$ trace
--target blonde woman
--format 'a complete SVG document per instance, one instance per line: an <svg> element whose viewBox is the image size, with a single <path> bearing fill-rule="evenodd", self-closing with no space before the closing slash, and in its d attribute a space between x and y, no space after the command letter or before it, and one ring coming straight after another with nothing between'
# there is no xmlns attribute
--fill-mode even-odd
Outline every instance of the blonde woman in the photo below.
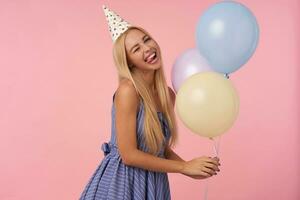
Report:
<svg viewBox="0 0 300 200"><path fill-rule="evenodd" d="M140 27L133 26L127 23L123 31L111 33L114 40L113 53L114 61L118 71L119 85L113 96L112 111L112 125L111 140L107 143L103 143L102 148L105 156L101 163L93 174L81 195L80 200L110 199L113 200L167 200L171 199L168 177L167 173L180 173L195 179L202 179L210 177L216 174L219 169L219 159L205 156L198 157L186 162L172 150L177 141L177 130L174 110L175 94L171 88L167 86L164 74L160 48L156 41L152 38L148 32ZM119 22L124 22L123 19Z"/></svg>

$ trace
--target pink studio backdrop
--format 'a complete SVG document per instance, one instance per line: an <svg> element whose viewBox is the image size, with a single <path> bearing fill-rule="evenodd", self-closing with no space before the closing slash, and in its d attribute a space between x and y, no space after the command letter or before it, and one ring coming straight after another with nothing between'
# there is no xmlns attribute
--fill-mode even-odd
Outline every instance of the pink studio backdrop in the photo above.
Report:
<svg viewBox="0 0 300 200"><path fill-rule="evenodd" d="M101 5L105 4L130 22L142 26L152 34L162 48L165 70L169 86L172 65L178 55L188 48L195 47L194 31L198 18L207 7L217 1L208 0L196 1L143 1L137 0L115 1L52 1L48 0L14 1L3 0L0 4L0 21L1 27L0 38L1 94L0 131L1 135L0 146L0 200L51 200L55 199L66 200L77 199L104 156L100 148L101 144L110 139L112 95L118 85L116 71L112 57L112 44ZM239 92L240 100L240 114L234 126L221 138L219 155L221 164L221 172L208 181L208 200L215 200L284 200L299 200L300 196L299 111L299 79L300 75L299 44L300 27L299 22L300 4L298 0L242 0L241 2L251 9L257 18L260 28L260 40L257 50L248 63L230 77ZM213 147L210 140L198 136L189 131L177 117L180 129L180 141L175 151L187 160L204 155L213 155ZM182 175L169 173L172 199L178 200L185 199L195 200L203 197L205 181L192 179Z"/></svg>

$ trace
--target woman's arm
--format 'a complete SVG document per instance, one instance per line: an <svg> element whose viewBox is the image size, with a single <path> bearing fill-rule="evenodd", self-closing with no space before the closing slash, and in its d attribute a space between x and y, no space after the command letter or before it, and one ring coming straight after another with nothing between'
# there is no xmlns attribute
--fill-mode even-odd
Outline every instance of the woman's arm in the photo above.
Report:
<svg viewBox="0 0 300 200"><path fill-rule="evenodd" d="M166 159L175 160L185 162L187 162L183 159L177 154L168 146L167 146L165 150L165 154L164 154L166 158ZM196 180L199 176L188 175L181 172L181 174L183 174L184 175L192 178L196 178Z"/></svg>
<svg viewBox="0 0 300 200"><path fill-rule="evenodd" d="M136 114L138 110L139 102L139 98L133 85L131 81L124 81L126 82L121 82L119 87L116 92L115 97L115 106L116 108L115 113L116 135L117 144L122 161L124 164L149 170L163 172L171 172L180 173L184 170L185 162L176 160L171 160L163 158L157 157L148 153L142 151L137 148L136 133Z"/></svg>
<svg viewBox="0 0 300 200"><path fill-rule="evenodd" d="M166 159L181 161L185 162L187 162L183 159L177 154L168 146L167 146L165 150L165 154L164 154Z"/></svg>
<svg viewBox="0 0 300 200"><path fill-rule="evenodd" d="M125 162L126 165L142 168L147 170L163 172L174 173L182 173L184 166L185 162L177 160L171 160L158 157L152 155L139 150L133 150L135 151L131 151L131 156L128 156L128 157Z"/></svg>

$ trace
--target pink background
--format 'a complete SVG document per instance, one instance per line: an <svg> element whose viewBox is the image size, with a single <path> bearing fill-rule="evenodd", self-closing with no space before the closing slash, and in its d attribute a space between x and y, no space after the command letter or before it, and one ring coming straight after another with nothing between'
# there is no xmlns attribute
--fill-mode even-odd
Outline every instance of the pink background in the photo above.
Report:
<svg viewBox="0 0 300 200"><path fill-rule="evenodd" d="M207 0L197 1L143 1L137 0L115 1L45 1L16 1L2 0L0 4L0 22L1 26L0 39L0 61L1 71L0 76L1 94L0 131L1 135L0 144L0 200L29 200L78 199L86 184L103 157L103 153L100 148L101 144L110 139L112 94L117 87L117 76L112 57L112 44L101 5L105 4L129 22L142 26L151 33L161 46L167 79L170 87L170 74L172 65L178 55L188 48L195 46L194 34L196 22L203 11L210 5L216 2ZM245 0L239 1L251 9L257 18L260 28L260 40L257 50L248 63L230 77L238 90L240 98L240 114L234 126L221 138L220 151L221 172L209 180L208 199L213 200L295 200L300 199L300 144L299 71L300 4L298 0ZM211 141L194 134L187 129L178 118L180 137L176 152L186 160L203 155L214 155ZM179 174L169 174L172 197L176 200L187 199L193 200L202 199L205 185L203 180L195 180Z"/></svg>

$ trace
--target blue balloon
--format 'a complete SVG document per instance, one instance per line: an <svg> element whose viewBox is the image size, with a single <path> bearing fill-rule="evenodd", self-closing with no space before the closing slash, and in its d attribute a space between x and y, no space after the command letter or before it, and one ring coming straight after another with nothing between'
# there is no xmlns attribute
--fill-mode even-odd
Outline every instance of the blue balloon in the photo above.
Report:
<svg viewBox="0 0 300 200"><path fill-rule="evenodd" d="M255 17L248 8L241 4L233 1L223 1L215 4L208 8L198 20L196 28L196 45L201 54L206 58L210 65L215 71L226 74L232 73L237 70L248 61L253 54L257 46L259 37L259 28Z"/></svg>

